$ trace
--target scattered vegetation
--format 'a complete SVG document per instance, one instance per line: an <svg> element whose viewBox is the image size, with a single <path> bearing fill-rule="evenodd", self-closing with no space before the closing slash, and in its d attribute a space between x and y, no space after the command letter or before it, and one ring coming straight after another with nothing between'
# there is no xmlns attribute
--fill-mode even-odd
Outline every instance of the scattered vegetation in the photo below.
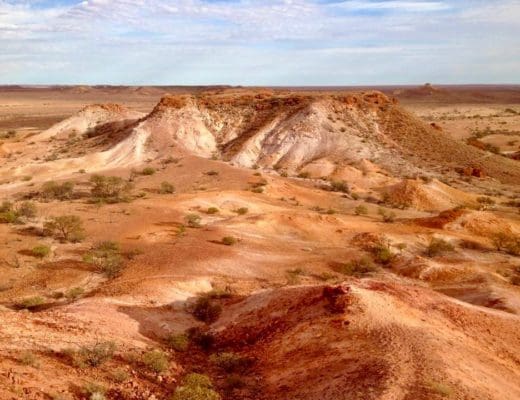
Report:
<svg viewBox="0 0 520 400"><path fill-rule="evenodd" d="M97 367L112 359L115 353L116 347L115 343L110 341L96 343L91 346L83 346L78 349L66 349L62 351L63 355L68 358L71 365L78 368Z"/></svg>
<svg viewBox="0 0 520 400"><path fill-rule="evenodd" d="M98 383L94 382L89 382L83 386L82 391L84 395L88 396L88 400L105 400L106 398L105 399L106 388L102 385Z"/></svg>
<svg viewBox="0 0 520 400"><path fill-rule="evenodd" d="M37 213L37 209L36 205L32 202L27 201L23 202L17 206L12 203L8 201L3 201L0 207L0 223L15 224L23 224L25 219L27 220L36 217Z"/></svg>
<svg viewBox="0 0 520 400"><path fill-rule="evenodd" d="M111 176L94 175L90 178L91 188L91 194L94 200L110 203L126 202L130 200L129 196L133 186L131 183L119 177Z"/></svg>
<svg viewBox="0 0 520 400"><path fill-rule="evenodd" d="M231 236L227 236L223 238L222 239L221 243L227 246L231 246L237 243L237 239L235 237Z"/></svg>
<svg viewBox="0 0 520 400"><path fill-rule="evenodd" d="M149 176L154 175L156 172L155 168L151 167L145 167L141 172L142 175Z"/></svg>
<svg viewBox="0 0 520 400"><path fill-rule="evenodd" d="M211 296L205 295L201 295L196 301L191 312L193 316L197 319L201 321L209 324L215 322L220 316L222 312L222 308L220 304L216 303L212 300Z"/></svg>
<svg viewBox="0 0 520 400"><path fill-rule="evenodd" d="M50 181L43 184L41 188L41 198L48 201L51 200L58 200L63 201L72 199L74 195L74 190L75 184L72 182L64 182L60 184L54 181Z"/></svg>
<svg viewBox="0 0 520 400"><path fill-rule="evenodd" d="M175 350L179 352L183 352L187 350L189 346L190 342L189 336L186 334L173 334L168 336L167 340L168 346Z"/></svg>
<svg viewBox="0 0 520 400"><path fill-rule="evenodd" d="M248 213L249 211L249 209L245 207L240 207L242 208L239 208L233 211L237 214L240 215L244 215Z"/></svg>
<svg viewBox="0 0 520 400"><path fill-rule="evenodd" d="M26 298L16 304L16 308L19 309L33 310L45 304L45 300L43 297L39 296L36 296L32 297Z"/></svg>
<svg viewBox="0 0 520 400"><path fill-rule="evenodd" d="M517 256L520 255L520 237L512 233L500 232L491 237L494 245L498 251L503 251L508 254Z"/></svg>
<svg viewBox="0 0 520 400"><path fill-rule="evenodd" d="M181 385L177 388L170 400L221 400L221 396L214 390L210 378L205 375L194 373L185 376Z"/></svg>
<svg viewBox="0 0 520 400"><path fill-rule="evenodd" d="M18 362L23 365L27 366L36 367L38 366L38 360L36 356L33 352L27 351L23 351L18 358Z"/></svg>
<svg viewBox="0 0 520 400"><path fill-rule="evenodd" d="M355 209L355 214L358 215L367 215L368 213L368 208L364 205L358 205Z"/></svg>
<svg viewBox="0 0 520 400"><path fill-rule="evenodd" d="M163 351L155 349L157 350L152 350L145 353L142 358L142 362L147 368L156 373L161 373L167 370L169 366L169 362L168 357Z"/></svg>
<svg viewBox="0 0 520 400"><path fill-rule="evenodd" d="M360 258L349 261L348 263L342 264L336 270L341 273L345 275L354 276L358 276L377 271L377 267L369 256L365 256Z"/></svg>
<svg viewBox="0 0 520 400"><path fill-rule="evenodd" d="M443 397L449 397L452 395L453 391L451 387L443 383L439 382L429 382L428 381L427 386L430 391Z"/></svg>
<svg viewBox="0 0 520 400"><path fill-rule="evenodd" d="M211 214L210 215L219 213L219 209L215 207L209 207L206 212L207 214Z"/></svg>
<svg viewBox="0 0 520 400"><path fill-rule="evenodd" d="M193 213L185 216L185 220L189 227L195 228L199 228L201 225L201 217L197 214L193 214Z"/></svg>
<svg viewBox="0 0 520 400"><path fill-rule="evenodd" d="M331 191L335 192L339 192L346 193L346 194L350 193L350 189L347 182L343 181L331 181L330 185Z"/></svg>
<svg viewBox="0 0 520 400"><path fill-rule="evenodd" d="M51 248L49 246L43 245L38 245L40 246L36 246L31 250L31 254L35 257L40 258L44 258L48 256L51 252Z"/></svg>
<svg viewBox="0 0 520 400"><path fill-rule="evenodd" d="M210 356L210 361L218 367L224 371L228 373L239 373L243 372L251 366L253 362L252 358L242 356L236 353L232 352L224 352L222 353L218 353Z"/></svg>
<svg viewBox="0 0 520 400"><path fill-rule="evenodd" d="M440 238L432 238L426 249L425 254L429 257L434 257L448 252L452 252L455 250L453 245L445 240Z"/></svg>
<svg viewBox="0 0 520 400"><path fill-rule="evenodd" d="M378 209L378 213L382 218L383 222L387 223L391 223L395 221L396 216L395 212L386 210L382 208L380 208Z"/></svg>
<svg viewBox="0 0 520 400"><path fill-rule="evenodd" d="M46 234L62 241L76 243L82 241L85 237L85 233L82 221L80 217L73 215L65 215L61 216L52 217L44 223L44 230Z"/></svg>
<svg viewBox="0 0 520 400"><path fill-rule="evenodd" d="M110 279L117 277L121 272L123 268L123 257L121 256L120 247L118 243L110 241L105 241L97 244L87 253L83 255L83 260L91 264L96 265L100 272Z"/></svg>
<svg viewBox="0 0 520 400"><path fill-rule="evenodd" d="M172 194L175 192L175 188L174 185L168 182L164 181L163 183L162 181L159 191L159 193L164 194Z"/></svg>

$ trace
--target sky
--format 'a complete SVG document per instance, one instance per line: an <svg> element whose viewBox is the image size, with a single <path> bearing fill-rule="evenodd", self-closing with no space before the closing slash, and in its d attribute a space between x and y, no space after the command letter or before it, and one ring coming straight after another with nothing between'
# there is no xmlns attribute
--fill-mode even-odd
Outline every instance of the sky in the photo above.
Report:
<svg viewBox="0 0 520 400"><path fill-rule="evenodd" d="M441 83L520 83L520 0L202 0L0 0L0 84L206 85L211 84L290 86L299 85L365 85Z"/></svg>

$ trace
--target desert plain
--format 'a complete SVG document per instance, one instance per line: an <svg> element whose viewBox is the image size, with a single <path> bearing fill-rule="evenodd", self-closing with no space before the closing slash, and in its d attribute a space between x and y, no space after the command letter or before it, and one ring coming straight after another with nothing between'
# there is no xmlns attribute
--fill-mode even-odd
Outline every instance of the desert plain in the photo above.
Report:
<svg viewBox="0 0 520 400"><path fill-rule="evenodd" d="M1 86L0 95L0 399L287 400L428 400L433 399L518 400L520 389L520 86L426 86L327 88L44 86Z"/></svg>

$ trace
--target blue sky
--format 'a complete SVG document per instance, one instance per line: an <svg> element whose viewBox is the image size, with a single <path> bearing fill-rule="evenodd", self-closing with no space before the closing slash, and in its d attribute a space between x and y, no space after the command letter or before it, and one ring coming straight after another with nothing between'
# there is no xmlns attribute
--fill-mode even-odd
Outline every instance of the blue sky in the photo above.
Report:
<svg viewBox="0 0 520 400"><path fill-rule="evenodd" d="M452 83L520 83L520 0L262 0L0 0L0 84L137 84L329 85Z"/></svg>

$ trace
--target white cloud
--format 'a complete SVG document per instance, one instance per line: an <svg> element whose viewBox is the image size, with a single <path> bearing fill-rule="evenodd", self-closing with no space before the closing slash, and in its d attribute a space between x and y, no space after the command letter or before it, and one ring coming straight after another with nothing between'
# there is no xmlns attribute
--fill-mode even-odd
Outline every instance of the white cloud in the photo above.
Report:
<svg viewBox="0 0 520 400"><path fill-rule="evenodd" d="M226 1L181 0L90 0L67 6L43 7L41 1L0 1L0 58L10 64L0 69L0 83L61 81L66 82L171 83L328 84L371 83L417 81L466 81L471 78L480 81L518 81L519 48L516 37L520 37L520 0L492 1L373 1L363 0L332 2L313 0L248 0ZM42 73L38 67L30 75L24 65L46 64L48 73ZM497 46L506 50L497 53Z"/></svg>

